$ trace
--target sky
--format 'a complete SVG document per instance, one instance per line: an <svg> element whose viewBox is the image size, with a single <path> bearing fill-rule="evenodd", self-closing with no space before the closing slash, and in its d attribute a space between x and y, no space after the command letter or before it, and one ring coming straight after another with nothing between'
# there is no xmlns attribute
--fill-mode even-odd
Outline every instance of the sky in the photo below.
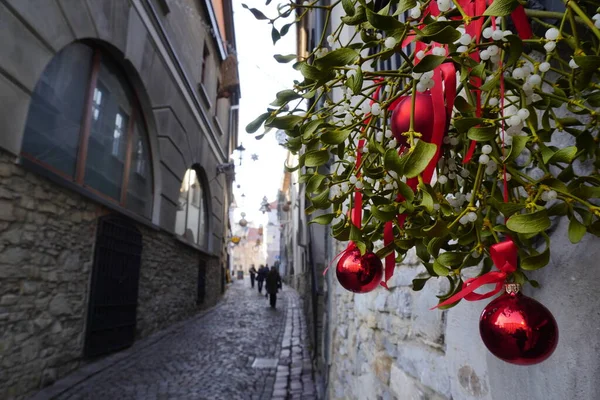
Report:
<svg viewBox="0 0 600 400"><path fill-rule="evenodd" d="M263 197L267 196L269 202L275 201L282 182L286 152L276 141L274 129L260 140L254 138L264 132L262 128L254 134L248 134L245 130L246 125L265 112L267 107L275 98L276 93L282 90L292 88L293 80L299 77L298 73L292 69L292 64L279 64L273 59L273 54L291 54L296 52L295 35L295 26L274 46L271 37L271 27L266 20L256 20L250 11L243 8L241 4L247 4L251 8L257 8L271 18L277 15L276 7L279 2L275 0L266 8L264 0L233 0L233 7L241 91L238 140L246 149L243 154L241 167L237 150L233 155L236 165L236 179L234 183L234 194L238 208L234 210L234 220L239 221L241 212L246 212L246 220L255 226L267 224L267 215L263 215L259 210ZM275 26L279 28L284 24L276 21ZM252 160L253 153L259 157L257 161Z"/></svg>

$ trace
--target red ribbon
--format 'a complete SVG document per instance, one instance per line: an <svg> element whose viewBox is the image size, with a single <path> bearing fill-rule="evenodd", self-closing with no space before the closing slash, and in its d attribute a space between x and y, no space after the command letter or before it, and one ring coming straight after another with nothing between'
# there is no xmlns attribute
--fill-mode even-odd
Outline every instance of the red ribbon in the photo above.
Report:
<svg viewBox="0 0 600 400"><path fill-rule="evenodd" d="M491 297L500 292L505 281L508 276L517 270L517 262L518 258L517 247L510 238L502 242L495 244L490 247L490 256L499 271L492 271L476 278L471 278L465 281L460 292L459 292L432 308L433 309L455 303L463 298L469 301L476 301ZM495 289L483 294L474 293L474 291L483 285L496 283Z"/></svg>

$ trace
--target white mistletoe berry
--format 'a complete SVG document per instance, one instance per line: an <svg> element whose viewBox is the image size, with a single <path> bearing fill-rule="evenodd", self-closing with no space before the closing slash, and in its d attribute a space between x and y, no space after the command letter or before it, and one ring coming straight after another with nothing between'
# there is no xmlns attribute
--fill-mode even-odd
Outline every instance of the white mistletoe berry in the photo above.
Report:
<svg viewBox="0 0 600 400"><path fill-rule="evenodd" d="M480 164L487 164L490 160L489 156L486 154L482 154L479 158L479 160L478 160Z"/></svg>
<svg viewBox="0 0 600 400"><path fill-rule="evenodd" d="M550 63L546 62L542 62L539 66L539 71L544 72L548 72L546 71L550 70Z"/></svg>
<svg viewBox="0 0 600 400"><path fill-rule="evenodd" d="M492 146L485 144L482 148L482 153L485 154L490 154L492 151Z"/></svg>
<svg viewBox="0 0 600 400"><path fill-rule="evenodd" d="M572 59L569 61L569 65L572 69L576 69L580 67L579 66L575 61L576 60Z"/></svg>
<svg viewBox="0 0 600 400"><path fill-rule="evenodd" d="M377 116L381 114L381 107L379 103L374 103L371 107L371 114L375 116Z"/></svg>
<svg viewBox="0 0 600 400"><path fill-rule="evenodd" d="M503 36L503 32L501 29L497 29L493 31L491 38L495 41L499 41L503 39L504 35Z"/></svg>
<svg viewBox="0 0 600 400"><path fill-rule="evenodd" d="M493 32L493 28L491 27L487 27L483 30L482 34L484 38L489 39L492 37Z"/></svg>
<svg viewBox="0 0 600 400"><path fill-rule="evenodd" d="M425 52L423 50L419 50L415 55L415 56L417 59L421 59L425 57Z"/></svg>
<svg viewBox="0 0 600 400"><path fill-rule="evenodd" d="M544 44L545 51L549 52L553 51L556 47L556 42L552 41L550 41Z"/></svg>
<svg viewBox="0 0 600 400"><path fill-rule="evenodd" d="M389 37L385 39L384 43L385 47L389 49L393 49L396 46L397 42L395 38L393 37Z"/></svg>
<svg viewBox="0 0 600 400"><path fill-rule="evenodd" d="M534 86L540 85L542 81L541 76L537 75L538 74L534 74L528 77L528 83L529 83Z"/></svg>
<svg viewBox="0 0 600 400"><path fill-rule="evenodd" d="M448 178L444 175L440 175L438 178L438 182L443 185L444 183L445 185L448 181Z"/></svg>
<svg viewBox="0 0 600 400"><path fill-rule="evenodd" d="M467 33L466 33L462 35L459 40L459 43L463 45L468 45L471 43L472 39L471 35Z"/></svg>
<svg viewBox="0 0 600 400"><path fill-rule="evenodd" d="M528 109L522 108L517 113L517 114L522 120L526 120L530 115L530 113Z"/></svg>
<svg viewBox="0 0 600 400"><path fill-rule="evenodd" d="M470 222L475 222L477 219L477 214L474 212L470 212L466 214L467 218Z"/></svg>
<svg viewBox="0 0 600 400"><path fill-rule="evenodd" d="M547 40L551 40L553 41L557 39L559 35L559 30L556 28L550 28L546 31L545 35L545 37Z"/></svg>
<svg viewBox="0 0 600 400"><path fill-rule="evenodd" d="M421 11L419 7L415 7L410 10L410 17L414 19L417 19L421 17Z"/></svg>

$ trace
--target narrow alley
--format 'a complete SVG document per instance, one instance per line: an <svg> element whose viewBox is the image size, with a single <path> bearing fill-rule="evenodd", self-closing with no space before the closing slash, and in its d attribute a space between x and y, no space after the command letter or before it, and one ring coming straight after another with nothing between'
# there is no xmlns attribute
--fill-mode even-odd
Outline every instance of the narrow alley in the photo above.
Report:
<svg viewBox="0 0 600 400"><path fill-rule="evenodd" d="M33 399L142 399L146 400L157 399L253 399L315 399L316 395L308 346L306 344L306 327L298 294L292 289L284 287L275 310L271 309L266 298L250 287L248 279L230 284L222 303L209 310L138 342L131 348L87 366L38 393Z"/></svg>

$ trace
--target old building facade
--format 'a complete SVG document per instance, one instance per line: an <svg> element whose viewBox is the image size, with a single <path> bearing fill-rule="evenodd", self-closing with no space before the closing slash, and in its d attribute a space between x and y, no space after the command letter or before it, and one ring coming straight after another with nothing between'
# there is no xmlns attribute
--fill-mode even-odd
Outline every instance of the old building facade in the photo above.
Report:
<svg viewBox="0 0 600 400"><path fill-rule="evenodd" d="M131 345L135 341L216 303L223 292L227 259L226 238L228 234L227 208L230 201L233 165L228 159L237 143L237 106L239 97L231 0L52 0L34 1L10 0L0 3L0 248L0 399L24 398L95 358Z"/></svg>

